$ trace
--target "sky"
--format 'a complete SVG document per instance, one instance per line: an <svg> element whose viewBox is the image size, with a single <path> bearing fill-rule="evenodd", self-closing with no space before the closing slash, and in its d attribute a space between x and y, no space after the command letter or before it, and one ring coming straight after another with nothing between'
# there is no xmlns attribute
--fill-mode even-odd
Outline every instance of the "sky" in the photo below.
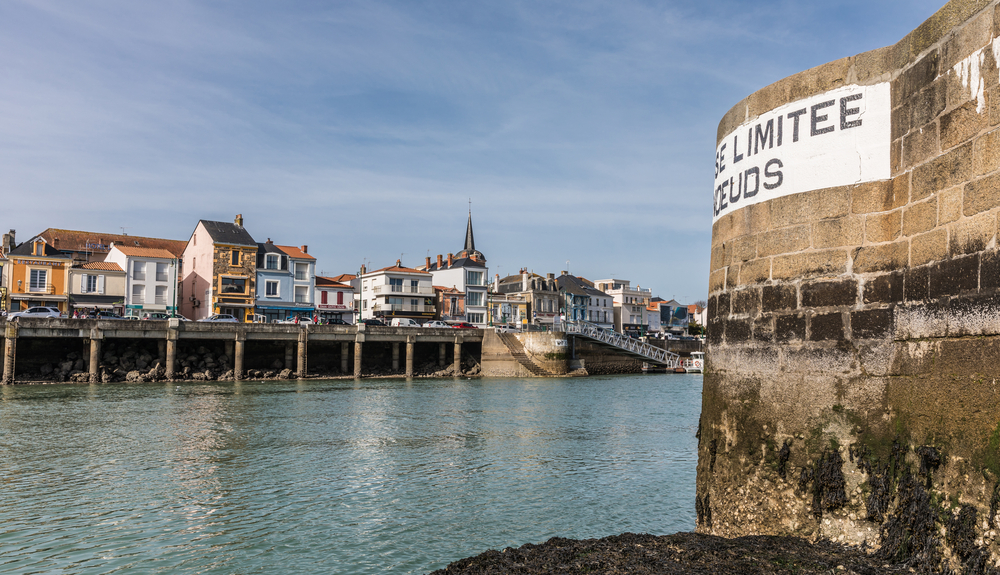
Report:
<svg viewBox="0 0 1000 575"><path fill-rule="evenodd" d="M255 240L308 246L320 272L332 276L401 263L409 267L462 248L471 204L477 249L486 255L491 274L568 272L594 280L615 277L685 303L707 299L716 128L723 115L744 97L774 81L835 59L894 44L940 8L945 0L705 1L572 0L388 1L4 0L0 13L0 230L15 229L21 242L49 227L187 240L199 219L231 221L239 212Z"/></svg>

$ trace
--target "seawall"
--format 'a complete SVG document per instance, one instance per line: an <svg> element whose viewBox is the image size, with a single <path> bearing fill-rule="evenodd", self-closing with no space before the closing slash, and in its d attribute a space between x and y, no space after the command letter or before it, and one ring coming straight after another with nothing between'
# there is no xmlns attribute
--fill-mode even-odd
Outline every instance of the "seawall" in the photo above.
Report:
<svg viewBox="0 0 1000 575"><path fill-rule="evenodd" d="M885 556L969 569L1000 559L997 545L1000 467L1000 273L997 233L1000 199L1000 17L996 2L953 0L896 45L832 62L768 85L733 107L719 123L711 258L707 361L699 439L697 502L699 532L730 536L757 534L798 535L879 547Z"/></svg>

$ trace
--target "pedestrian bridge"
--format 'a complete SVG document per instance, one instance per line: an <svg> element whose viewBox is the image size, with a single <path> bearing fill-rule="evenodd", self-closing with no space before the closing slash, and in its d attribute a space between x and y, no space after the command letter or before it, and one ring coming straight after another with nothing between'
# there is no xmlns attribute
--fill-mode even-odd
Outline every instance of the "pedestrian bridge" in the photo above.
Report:
<svg viewBox="0 0 1000 575"><path fill-rule="evenodd" d="M641 359L646 362L664 366L668 368L678 367L680 363L679 355L611 330L601 328L594 324L587 322L566 322L565 327L565 333L588 338L600 344L627 355Z"/></svg>

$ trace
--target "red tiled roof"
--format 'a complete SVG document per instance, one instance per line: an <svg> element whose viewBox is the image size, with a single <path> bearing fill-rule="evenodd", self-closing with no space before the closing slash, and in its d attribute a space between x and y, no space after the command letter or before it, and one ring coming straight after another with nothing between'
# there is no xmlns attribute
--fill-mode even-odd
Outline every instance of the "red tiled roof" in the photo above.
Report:
<svg viewBox="0 0 1000 575"><path fill-rule="evenodd" d="M274 246L283 252L290 257L300 259L309 259L314 260L316 258L302 251L299 247L289 246L276 245Z"/></svg>
<svg viewBox="0 0 1000 575"><path fill-rule="evenodd" d="M353 274L341 274L331 278L327 278L334 281L343 283L347 283L357 278L357 276Z"/></svg>
<svg viewBox="0 0 1000 575"><path fill-rule="evenodd" d="M114 243L113 247L117 249L127 256L172 259L176 257L173 253L165 249L139 247L135 247Z"/></svg>
<svg viewBox="0 0 1000 575"><path fill-rule="evenodd" d="M383 268L370 272L368 272L364 275L370 275L375 273L384 272L393 272L414 273L431 276L431 273L411 268L400 266L391 266L389 267Z"/></svg>
<svg viewBox="0 0 1000 575"><path fill-rule="evenodd" d="M91 270L99 270L108 271L125 272L117 263L107 262L91 262L80 266L79 268Z"/></svg>
<svg viewBox="0 0 1000 575"><path fill-rule="evenodd" d="M316 276L315 283L317 287L336 287L340 288L353 289L352 286L342 283L338 282L333 278L326 277L320 276Z"/></svg>
<svg viewBox="0 0 1000 575"><path fill-rule="evenodd" d="M106 253L112 242L122 245L159 249L164 249L172 253L174 257L180 257L188 242L184 241L98 232L49 228L37 235L44 238L49 245L61 251Z"/></svg>

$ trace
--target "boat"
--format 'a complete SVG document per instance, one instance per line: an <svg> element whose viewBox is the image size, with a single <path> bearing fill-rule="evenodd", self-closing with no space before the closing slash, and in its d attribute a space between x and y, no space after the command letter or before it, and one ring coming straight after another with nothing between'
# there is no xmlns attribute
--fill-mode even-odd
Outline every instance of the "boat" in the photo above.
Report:
<svg viewBox="0 0 1000 575"><path fill-rule="evenodd" d="M681 361L679 365L674 370L675 373L703 373L704 365L704 352L698 351L694 352L691 352L691 356Z"/></svg>

